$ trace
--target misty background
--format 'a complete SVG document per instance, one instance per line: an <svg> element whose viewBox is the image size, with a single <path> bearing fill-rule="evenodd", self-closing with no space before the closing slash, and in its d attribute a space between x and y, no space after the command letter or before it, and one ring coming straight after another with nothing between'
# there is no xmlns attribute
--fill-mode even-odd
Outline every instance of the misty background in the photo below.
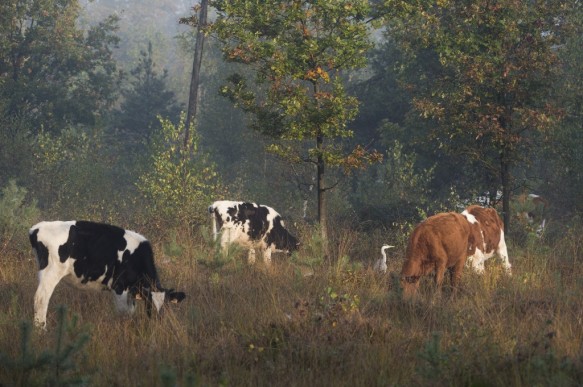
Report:
<svg viewBox="0 0 583 387"><path fill-rule="evenodd" d="M193 130L193 145L186 158L179 145L184 132L183 119L188 101L196 28L178 21L196 14L193 1L68 1L3 5L0 77L0 182L4 197L39 210L36 216L48 219L89 219L158 230L189 225L196 228L207 223L206 206L216 199L246 200L271 205L289 221L314 224L318 218L314 168L290 162L265 149L272 139L250 128L251 118L219 92L233 72L249 74L249 67L223 60L222 43L212 32L206 36L199 89L199 106ZM466 75L453 72L447 50L440 46L417 47L409 40L395 10L381 23L369 23L371 48L365 53L367 65L340 74L348 94L358 98L358 115L347 124L353 136L335 140L337 147L349 151L359 145L383 155L382 160L347 172L341 168L326 169L333 189L327 191L328 225L346 225L365 230L385 230L412 223L440 211L455 210L485 194L501 204L500 191L509 199L509 220L516 224L515 236L528 232L528 223L521 226L519 213L536 209L524 200L531 192L543 196L549 205L544 210L559 234L559 223L578 221L581 211L583 142L581 112L583 90L580 77L581 33L552 33L545 26L579 26L581 14L577 6L568 17L540 18L540 36L530 33L531 49L553 57L550 66L523 75L530 116L523 120L509 168L508 179L503 179L497 157L503 152L494 135L477 134L464 126L472 105L441 117L432 108L447 105L448 100L434 103L419 96L455 96L448 86L464 81ZM478 49L491 56L488 45L497 46L494 41L478 43ZM562 38L562 42L545 47L545 35ZM484 107L492 89L479 90ZM526 111L525 103L512 105L520 112ZM216 18L216 10L210 7L209 19ZM487 70L489 62L475 67Z"/></svg>

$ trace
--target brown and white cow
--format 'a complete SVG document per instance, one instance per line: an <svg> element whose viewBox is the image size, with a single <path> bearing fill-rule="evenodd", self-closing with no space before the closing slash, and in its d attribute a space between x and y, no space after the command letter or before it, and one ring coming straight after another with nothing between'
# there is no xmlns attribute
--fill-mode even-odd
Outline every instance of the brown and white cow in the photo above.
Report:
<svg viewBox="0 0 583 387"><path fill-rule="evenodd" d="M474 254L475 243L471 231L470 224L463 215L453 212L448 213L440 213L430 217L416 226L411 236L407 247L405 260L401 273L401 282L403 289L403 297L407 299L415 295L419 286L419 281L422 276L435 272L435 284L440 291L446 269L450 269L452 287L456 288L459 283L467 257Z"/></svg>
<svg viewBox="0 0 583 387"><path fill-rule="evenodd" d="M485 208L477 205L473 205L466 208L462 213L466 218L470 224L472 232L474 235L473 239L476 243L475 252L468 257L468 262L477 273L484 274L485 267L484 265L485 261L497 254L500 258L507 273L511 275L511 265L509 261L507 249L504 236L504 226L500 217L494 208Z"/></svg>

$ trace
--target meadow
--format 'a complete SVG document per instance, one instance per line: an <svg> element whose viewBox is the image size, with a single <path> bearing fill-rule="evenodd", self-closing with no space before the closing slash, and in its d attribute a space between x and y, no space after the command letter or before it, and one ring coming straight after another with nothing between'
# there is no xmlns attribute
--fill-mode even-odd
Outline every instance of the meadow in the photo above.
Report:
<svg viewBox="0 0 583 387"><path fill-rule="evenodd" d="M489 261L484 276L465 270L460 291L453 297L447 286L441 295L435 294L430 277L423 279L420 298L414 302L402 302L397 276L403 260L405 235L401 235L397 248L389 251L389 274L379 274L370 267L380 255L380 245L388 242L381 232L371 234L340 227L335 229L330 243L333 257L325 261L321 255L321 244L312 228L301 229L302 249L290 258L275 253L272 268L267 268L260 260L252 267L245 262L245 252L235 249L224 258L202 232L186 231L169 242L153 240L162 285L187 292L187 300L171 306L161 318L148 319L141 303L133 317L117 316L109 293L80 292L63 284L58 286L49 305L47 333L31 328L37 267L30 250L8 251L0 260L0 386L71 385L104 386L512 386L573 386L583 384L583 239L581 230L571 229L551 243L532 237L518 243L509 242L509 252L514 274L509 278L495 259Z"/></svg>

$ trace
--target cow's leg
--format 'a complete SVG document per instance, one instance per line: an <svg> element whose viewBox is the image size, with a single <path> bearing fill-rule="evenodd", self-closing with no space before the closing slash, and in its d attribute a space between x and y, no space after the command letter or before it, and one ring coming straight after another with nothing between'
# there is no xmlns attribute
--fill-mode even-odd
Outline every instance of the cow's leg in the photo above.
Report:
<svg viewBox="0 0 583 387"><path fill-rule="evenodd" d="M253 265L256 261L256 253L254 248L252 247L250 247L248 253L248 264Z"/></svg>
<svg viewBox="0 0 583 387"><path fill-rule="evenodd" d="M456 293L460 283L463 270L463 269L465 265L465 257L463 256L458 258L458 263L451 268L450 274L450 278L453 289L453 293L455 294Z"/></svg>
<svg viewBox="0 0 583 387"><path fill-rule="evenodd" d="M509 261L508 253L506 244L504 238L504 234L502 231L501 239L497 249L497 253L500 258L502 259L504 268L505 268L507 274L511 276L511 265Z"/></svg>
<svg viewBox="0 0 583 387"><path fill-rule="evenodd" d="M221 250L224 256L227 256L230 243L230 230L226 229L223 229L220 234L221 241L220 239Z"/></svg>
<svg viewBox="0 0 583 387"><path fill-rule="evenodd" d="M267 266L270 266L271 264L271 257L272 251L271 247L269 247L264 250L263 255L264 264Z"/></svg>
<svg viewBox="0 0 583 387"><path fill-rule="evenodd" d="M441 246L437 247L433 254L433 258L435 263L435 283L438 294L441 292L442 285L447 267L448 257L447 253L444 248Z"/></svg>
<svg viewBox="0 0 583 387"><path fill-rule="evenodd" d="M447 259L448 258L444 259L441 258L436 260L435 271L435 283L437 291L441 291L441 289L447 267L446 268Z"/></svg>
<svg viewBox="0 0 583 387"><path fill-rule="evenodd" d="M213 241L217 242L216 241L218 236L218 232L216 215L212 212L211 213L212 230L213 234Z"/></svg>
<svg viewBox="0 0 583 387"><path fill-rule="evenodd" d="M479 274L484 274L485 270L485 259L486 261L484 254L479 251L481 250L476 249L476 252L473 259L472 266L475 272Z"/></svg>
<svg viewBox="0 0 583 387"><path fill-rule="evenodd" d="M133 297L129 296L128 291L126 290L120 294L114 293L114 301L117 312L122 313L129 314L133 314L135 310L135 301Z"/></svg>
<svg viewBox="0 0 583 387"><path fill-rule="evenodd" d="M34 320L35 326L42 329L46 329L46 318L49 302L56 286L67 273L65 270L60 270L50 264L46 268L38 272L39 282L34 298Z"/></svg>
<svg viewBox="0 0 583 387"><path fill-rule="evenodd" d="M471 267L475 272L479 274L483 274L485 270L485 266L484 265L486 259L485 256L480 249L476 248L474 255L467 257L465 261L465 265L467 266L471 266Z"/></svg>

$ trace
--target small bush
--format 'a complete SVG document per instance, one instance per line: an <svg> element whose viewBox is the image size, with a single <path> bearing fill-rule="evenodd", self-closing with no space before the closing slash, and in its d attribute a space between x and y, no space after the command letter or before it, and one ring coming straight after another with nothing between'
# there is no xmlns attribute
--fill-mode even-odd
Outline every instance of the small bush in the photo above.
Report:
<svg viewBox="0 0 583 387"><path fill-rule="evenodd" d="M0 255L5 256L9 253L29 250L28 237L28 229L39 219L39 211L37 208L36 201L27 202L27 190L18 186L14 180L10 180L2 190L0 198Z"/></svg>
<svg viewBox="0 0 583 387"><path fill-rule="evenodd" d="M191 138L192 142L187 148L182 145L182 137L184 132L185 118L183 114L179 125L174 125L170 120L160 118L162 129L161 135L153 141L152 165L145 174L141 176L138 188L151 205L152 215L162 220L170 229L178 225L188 224L192 225L203 224L207 217L206 209L220 189L217 173L213 164L209 161L207 156L198 149L198 138L193 129Z"/></svg>
<svg viewBox="0 0 583 387"><path fill-rule="evenodd" d="M0 366L5 369L5 373L0 373L0 385L14 385L19 386L42 385L52 386L71 385L86 385L89 377L77 374L75 361L77 356L82 353L83 348L89 339L89 334L85 332L77 333L77 321L75 317L68 321L66 307L60 306L58 310L58 317L53 348L40 351L34 347L31 340L32 328L29 322L21 322L21 332L20 355L11 357L0 351Z"/></svg>

